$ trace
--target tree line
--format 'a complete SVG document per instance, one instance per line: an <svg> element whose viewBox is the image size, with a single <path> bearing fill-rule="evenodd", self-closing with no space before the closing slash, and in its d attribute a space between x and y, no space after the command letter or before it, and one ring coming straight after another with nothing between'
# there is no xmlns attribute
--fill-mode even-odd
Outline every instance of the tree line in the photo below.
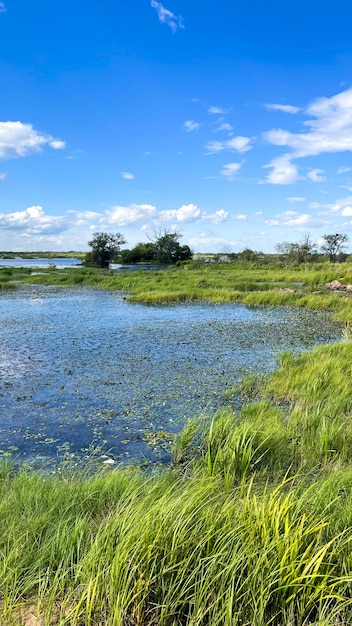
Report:
<svg viewBox="0 0 352 626"><path fill-rule="evenodd" d="M134 248L130 249L121 250L121 246L127 242L121 233L110 234L106 232L96 232L88 243L92 250L86 254L85 261L86 265L90 265L104 268L108 268L112 261L116 261L122 263L132 263L151 262L168 265L175 264L180 261L191 260L193 253L189 246L180 244L181 235L176 232L163 231L155 235L153 239L146 243L138 243Z"/></svg>
<svg viewBox="0 0 352 626"><path fill-rule="evenodd" d="M146 243L139 243L131 249L121 250L121 246L127 242L121 233L112 234L105 232L96 232L88 243L92 250L86 254L85 261L86 265L91 265L107 269L112 261L129 264L140 263L153 263L169 265L192 259L193 253L189 246L180 244L181 235L176 232L170 232L166 230L158 233ZM214 260L248 261L261 263L282 262L285 266L317 261L326 258L333 263L345 261L348 256L344 251L348 236L342 233L324 234L322 244L319 249L318 244L312 240L310 234L305 234L300 242L281 242L275 246L276 255L272 255L254 251L249 248L237 253L227 250L222 254L212 255Z"/></svg>

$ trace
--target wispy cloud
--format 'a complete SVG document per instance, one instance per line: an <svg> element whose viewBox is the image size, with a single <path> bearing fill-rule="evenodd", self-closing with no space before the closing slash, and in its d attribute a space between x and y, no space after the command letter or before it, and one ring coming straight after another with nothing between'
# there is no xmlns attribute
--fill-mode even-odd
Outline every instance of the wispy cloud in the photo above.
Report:
<svg viewBox="0 0 352 626"><path fill-rule="evenodd" d="M186 121L185 121L183 126L186 131L187 132L191 132L199 130L201 124L192 120L188 120Z"/></svg>
<svg viewBox="0 0 352 626"><path fill-rule="evenodd" d="M302 202L306 201L306 198L302 197L298 197L294 196L295 197L289 197L288 196L287 201L292 204L295 203Z"/></svg>
<svg viewBox="0 0 352 626"><path fill-rule="evenodd" d="M351 167L347 167L343 166L338 169L337 174L341 174L346 173L350 171L351 171Z"/></svg>
<svg viewBox="0 0 352 626"><path fill-rule="evenodd" d="M293 184L298 180L299 176L297 167L290 161L289 155L285 155L274 159L268 164L262 167L267 168L272 168L272 171L268 175L265 182L272 184L283 185Z"/></svg>
<svg viewBox="0 0 352 626"><path fill-rule="evenodd" d="M291 151L272 161L266 166L274 169L268 176L267 182L275 184L288 184L296 181L298 177L297 168L291 164L292 160L310 156L315 156L325 153L352 152L352 89L348 89L330 98L319 98L313 101L303 112L311 118L303 123L308 128L308 132L298 133L293 133L287 130L280 129L273 129L263 134L264 138L269 144L290 148ZM283 164L286 164L286 169L291 171L291 175L285 177L279 174ZM280 182L281 177L285 182Z"/></svg>
<svg viewBox="0 0 352 626"><path fill-rule="evenodd" d="M228 111L225 109L220 107L214 106L210 106L208 109L208 113L213 114L226 114Z"/></svg>
<svg viewBox="0 0 352 626"><path fill-rule="evenodd" d="M120 173L123 179L124 178L126 180L133 180L134 178L134 174L133 174L129 172L122 172Z"/></svg>
<svg viewBox="0 0 352 626"><path fill-rule="evenodd" d="M307 173L307 177L312 181L317 183L322 182L326 180L326 176L322 175L324 174L324 170L320 169L312 169Z"/></svg>
<svg viewBox="0 0 352 626"><path fill-rule="evenodd" d="M324 221L313 216L305 213L301 214L293 211L287 211L280 214L277 214L274 219L265 220L265 223L271 226L283 226L295 228L299 229L312 228L320 228L325 225Z"/></svg>
<svg viewBox="0 0 352 626"><path fill-rule="evenodd" d="M65 148L66 142L53 138L52 136L43 134L35 130L31 124L25 124L19 121L13 122L9 121L7 122L0 122L0 158L4 159L18 157L23 157L36 152L40 152L45 145L47 145L56 150Z"/></svg>
<svg viewBox="0 0 352 626"><path fill-rule="evenodd" d="M230 123L222 121L219 125L217 129L215 130L220 131L227 131L231 132L233 129L232 125Z"/></svg>
<svg viewBox="0 0 352 626"><path fill-rule="evenodd" d="M221 174L227 178L229 180L233 180L236 174L239 170L241 168L241 164L233 162L234 163L229 163L224 165L222 171L221 169Z"/></svg>
<svg viewBox="0 0 352 626"><path fill-rule="evenodd" d="M151 0L151 4L152 8L156 9L157 14L160 22L168 25L174 33L178 29L183 29L184 27L183 20L181 16L177 16L169 10L164 7L161 3L155 0Z"/></svg>
<svg viewBox="0 0 352 626"><path fill-rule="evenodd" d="M291 105L273 104L269 103L264 105L266 109L274 111L279 111L291 114L295 114L302 110L301 109L301 108Z"/></svg>
<svg viewBox="0 0 352 626"><path fill-rule="evenodd" d="M5 4L6 3L0 2L0 13L4 13L6 12L6 8Z"/></svg>
<svg viewBox="0 0 352 626"><path fill-rule="evenodd" d="M5 172L0 172L0 181L5 179L7 175Z"/></svg>
<svg viewBox="0 0 352 626"><path fill-rule="evenodd" d="M212 154L217 153L223 151L227 151L243 153L248 151L252 149L251 143L252 139L248 137L242 136L236 136L229 140L223 141L211 141L206 144L206 149L208 154Z"/></svg>

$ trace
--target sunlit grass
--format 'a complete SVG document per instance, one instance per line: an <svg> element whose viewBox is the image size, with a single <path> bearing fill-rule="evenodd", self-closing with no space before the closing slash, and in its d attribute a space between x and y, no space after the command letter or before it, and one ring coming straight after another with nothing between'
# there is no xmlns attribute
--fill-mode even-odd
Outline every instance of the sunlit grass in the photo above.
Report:
<svg viewBox="0 0 352 626"><path fill-rule="evenodd" d="M272 625L351 624L352 508L352 430L351 421L352 391L350 385L352 343L348 340L336 345L321 347L301 356L285 353L280 360L279 369L268 377L243 381L245 393L254 396L238 413L229 408L218 412L210 423L200 418L190 421L175 442L172 467L147 475L135 469L107 471L95 477L67 471L57 476L15 471L10 464L0 466L0 552L0 624L25 624L28 607L42 617L42 623L77 626L182 625L232 626L249 624Z"/></svg>
<svg viewBox="0 0 352 626"><path fill-rule="evenodd" d="M0 284L5 285L20 282L68 287L81 286L122 291L130 301L153 304L164 304L190 301L205 301L217 303L239 302L251 306L289 306L322 309L334 311L337 319L341 321L352 321L352 291L329 292L324 285L337 278L343 285L352 284L352 268L349 263L339 264L324 263L303 265L286 269L248 263L218 263L210 264L195 262L190 262L180 266L154 272L140 270L132 272L120 273L83 267L62 269L46 268L39 272L28 269L0 269Z"/></svg>
<svg viewBox="0 0 352 626"><path fill-rule="evenodd" d="M3 463L0 467L0 624L7 626L27 626L29 612L37 615L40 626L264 626L331 626L352 624L352 335L347 325L342 343L320 347L300 356L286 351L279 359L277 371L265 377L250 376L232 392L246 401L239 412L231 408L231 390L227 392L229 406L208 420L195 416L175 439L171 467L145 474L136 469L114 470L91 476L67 470L59 474L38 474ZM151 303L202 300L217 302L242 302L248 305L300 306L333 310L343 319L352 318L351 300L344 293L332 294L323 289L326 282L335 278L352 283L350 265L297 268L293 270L255 268L235 265L208 266L191 264L163 272L116 275L86 268L30 274L16 270L0 274L1 284L10 285L17 280L62 286L85 286L120 290L138 300Z"/></svg>

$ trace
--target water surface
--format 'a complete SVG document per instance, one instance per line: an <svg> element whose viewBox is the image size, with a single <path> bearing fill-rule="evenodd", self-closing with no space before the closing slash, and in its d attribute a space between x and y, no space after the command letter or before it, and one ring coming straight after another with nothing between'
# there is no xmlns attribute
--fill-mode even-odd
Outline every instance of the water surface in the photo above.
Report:
<svg viewBox="0 0 352 626"><path fill-rule="evenodd" d="M0 455L12 450L18 459L33 462L61 463L63 457L75 460L85 458L94 448L116 461L136 461L167 460L168 433L177 433L188 418L198 415L210 416L220 406L227 404L223 393L249 372L267 372L274 368L276 355L287 349L301 350L311 348L314 344L334 341L340 337L341 329L326 312L299 309L259 307L251 308L236 304L145 305L127 302L120 293L81 288L67 289L30 284L13 291L0 291Z"/></svg>

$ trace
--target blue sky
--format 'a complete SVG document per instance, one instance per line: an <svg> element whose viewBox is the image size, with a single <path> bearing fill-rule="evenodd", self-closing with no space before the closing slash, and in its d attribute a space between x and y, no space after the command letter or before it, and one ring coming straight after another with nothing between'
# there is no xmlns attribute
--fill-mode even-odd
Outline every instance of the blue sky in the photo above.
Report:
<svg viewBox="0 0 352 626"><path fill-rule="evenodd" d="M269 252L281 241L300 241L307 232L318 243L324 234L343 232L352 240L352 38L351 31L352 5L345 0L327 4L311 0L282 3L276 1L237 3L227 0L205 3L198 0L131 0L123 3L115 0L85 1L4 0L0 5L0 250L86 250L93 231L123 232L129 248L163 230L177 230L195 252L253 249Z"/></svg>

